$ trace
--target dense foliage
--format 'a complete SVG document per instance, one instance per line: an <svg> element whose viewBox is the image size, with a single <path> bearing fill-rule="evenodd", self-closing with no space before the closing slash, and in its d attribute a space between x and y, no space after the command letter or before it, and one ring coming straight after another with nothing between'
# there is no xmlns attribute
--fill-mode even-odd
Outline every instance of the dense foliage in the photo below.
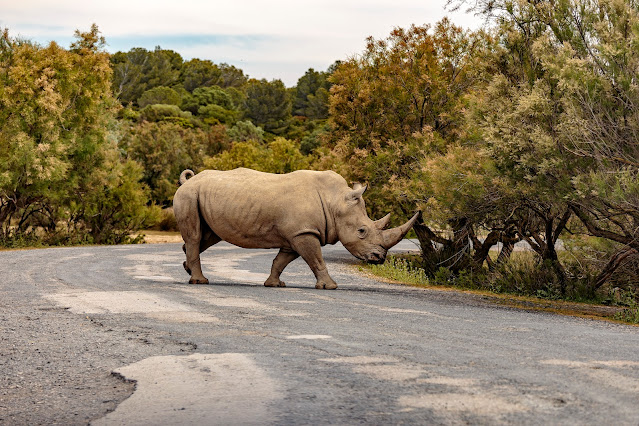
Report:
<svg viewBox="0 0 639 426"><path fill-rule="evenodd" d="M118 151L115 119L116 103L111 92L111 69L108 55L102 48L104 43L95 26L87 33L76 32L76 40L67 51L53 42L43 48L27 41L12 39L5 29L0 40L0 240L5 244L15 244L21 240L44 238L46 242L90 241L98 243L127 241L129 232L143 225L149 217L147 189L138 183L143 170L138 165L121 159Z"/></svg>
<svg viewBox="0 0 639 426"><path fill-rule="evenodd" d="M618 287L631 296L639 284L639 84L639 4L622 0L460 0L455 4L486 16L485 30L468 32L445 19L435 24L394 29L386 39L369 39L362 54L336 63L323 72L310 69L289 89L279 80L254 80L234 66L198 59L185 60L172 50L136 48L108 56L95 26L87 33L77 33L77 41L67 50L54 43L44 47L3 34L0 43L0 222L3 241L43 236L50 242L80 241L119 242L157 216L157 206L169 207L182 169L247 167L280 174L302 168L334 169L350 180L369 184L367 203L373 218L392 211L397 222L419 208L423 215L415 227L424 274L450 280L477 275L497 289L526 277L532 294L575 296ZM512 261L515 244L525 241L536 257L524 267Z"/></svg>
<svg viewBox="0 0 639 426"><path fill-rule="evenodd" d="M365 53L342 64L332 76L330 107L333 129L328 140L331 151L325 162L355 180L368 181L374 192L370 208L377 216L390 209L408 212L418 206L423 211L422 221L414 228L421 243L423 268L432 275L444 268L455 276L468 271L493 271L492 277L500 277L517 241L525 241L538 256L539 264L530 275L538 275L537 290L549 294L592 294L607 281L634 293L637 283L638 206L637 94L639 5L622 1L470 1L476 12L484 13L493 25L487 32L470 33L443 21L432 28L395 29L386 40L370 40ZM556 248L560 239L567 251L563 260ZM490 257L490 248L499 245L501 250L496 258Z"/></svg>
<svg viewBox="0 0 639 426"><path fill-rule="evenodd" d="M243 166L280 173L311 167L312 159L308 154L319 146L318 136L326 126L328 106L328 73L311 70L301 79L300 90L286 88L282 82L250 79L242 71L230 65L197 59L186 61L176 52L159 48L151 51L141 48L109 55L103 48L105 42L95 24L88 33L76 32L77 40L67 49L52 43L45 47L10 36L5 29L0 40L0 241L6 246L35 243L56 244L91 242L114 243L129 241L131 232L151 224L159 217L158 208L170 206L180 172L188 167L197 171L207 167L225 168ZM302 139L306 141L304 155L301 151Z"/></svg>

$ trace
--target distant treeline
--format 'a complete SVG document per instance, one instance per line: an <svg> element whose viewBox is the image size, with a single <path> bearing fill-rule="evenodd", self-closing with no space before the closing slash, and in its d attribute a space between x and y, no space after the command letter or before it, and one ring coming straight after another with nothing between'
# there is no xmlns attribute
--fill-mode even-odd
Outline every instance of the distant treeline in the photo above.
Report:
<svg viewBox="0 0 639 426"><path fill-rule="evenodd" d="M228 64L216 64L208 60L193 59L185 62L177 52L158 48L152 51L141 48L115 53L110 59L113 70L112 87L113 95L122 106L117 115L120 125L120 146L126 158L134 160L143 166L144 182L150 189L153 202L159 205L168 206L175 191L176 176L185 168L197 170L204 168L233 168L241 165L277 173L283 173L310 167L311 159L305 157L321 145L320 136L327 132L328 105L330 86L329 78L339 63L324 71L308 70L299 80L295 87L287 89L281 80L265 80L249 79L242 70Z"/></svg>
<svg viewBox="0 0 639 426"><path fill-rule="evenodd" d="M5 244L30 234L53 241L123 242L130 231L157 221L159 206L170 206L180 170L225 169L244 166L280 174L301 168L334 169L351 181L368 182L367 205L374 218L391 211L398 220L419 208L424 214L414 229L421 245L421 266L430 274L452 280L480 276L493 289L504 290L521 285L525 292L552 297L590 297L617 289L633 300L639 281L639 82L639 5L619 0L572 0L552 1L468 0L459 4L487 17L485 30L468 31L443 20L437 24L394 29L386 39L368 39L366 50L323 71L308 70L291 89L278 80L254 80L233 66L197 59L186 61L175 51L135 49L108 56L96 26L88 33L77 33L77 40L67 51L54 44L42 47L4 35L0 47L1 114L0 217ZM535 251L535 261L524 268L513 266L513 246L523 240ZM558 240L566 250L556 250Z"/></svg>

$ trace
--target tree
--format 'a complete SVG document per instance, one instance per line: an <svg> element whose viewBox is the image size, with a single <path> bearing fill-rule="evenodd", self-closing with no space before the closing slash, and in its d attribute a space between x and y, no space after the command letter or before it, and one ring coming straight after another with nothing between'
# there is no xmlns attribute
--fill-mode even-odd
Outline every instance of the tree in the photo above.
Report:
<svg viewBox="0 0 639 426"><path fill-rule="evenodd" d="M368 39L367 48L360 57L341 63L331 77L330 113L333 126L331 156L324 160L333 167L338 167L350 180L370 183L371 215L379 217L389 210L404 215L420 205L424 213L422 220L415 226L424 259L432 271L443 265L462 270L467 265L468 251L473 223L468 217L473 211L471 202L463 210L447 209L447 214L432 215L427 203L433 197L446 198L457 187L477 187L463 184L450 187L435 184L438 177L428 172L427 165L430 158L449 155L460 150L459 143L472 143L472 132L465 132L464 96L482 80L478 58L488 40L483 34L466 32L443 19L433 30L428 26L395 29L386 40ZM440 229L451 229L450 237L432 230L427 221L436 221ZM464 153L472 157L477 153L468 147Z"/></svg>
<svg viewBox="0 0 639 426"><path fill-rule="evenodd" d="M143 108L148 105L160 104L171 105L180 105L182 100L180 94L173 89L165 86L158 86L144 92L137 102L139 107Z"/></svg>
<svg viewBox="0 0 639 426"><path fill-rule="evenodd" d="M218 66L221 72L219 79L215 84L219 86L225 88L241 88L246 84L248 80L247 76L245 76L243 71L239 69L234 66L224 63L220 63Z"/></svg>
<svg viewBox="0 0 639 426"><path fill-rule="evenodd" d="M184 98L182 104L182 108L212 122L214 121L226 124L231 124L235 122L240 114L233 100L233 96L219 86L213 86L209 87L200 87L195 89L192 94Z"/></svg>
<svg viewBox="0 0 639 426"><path fill-rule="evenodd" d="M183 170L187 168L197 170L203 168L203 160L206 156L215 155L227 146L226 132L219 132L214 128L207 132L200 129L186 128L175 123L167 122L143 122L131 126L123 132L120 143L120 148L125 154L126 158L142 165L142 181L150 188L152 200L159 205L168 206L177 188L177 178Z"/></svg>
<svg viewBox="0 0 639 426"><path fill-rule="evenodd" d="M246 167L261 171L272 173L289 173L296 170L309 168L310 163L310 159L301 153L298 143L281 137L277 137L267 145L259 144L251 141L233 143L230 149L205 160L205 168L209 169L224 170L229 170L240 167Z"/></svg>
<svg viewBox="0 0 639 426"><path fill-rule="evenodd" d="M134 166L120 163L119 154L114 140L116 103L111 92L111 70L108 54L103 50L104 40L100 35L97 26L93 25L87 33L76 31L76 40L67 51L53 42L44 48L29 42L10 38L7 29L3 32L0 43L0 209L1 237L5 240L39 230L44 231L47 239L60 238L120 241L132 230L144 223L147 217L145 189L135 179ZM108 191L116 190L111 185L125 185L132 190L119 192L136 196L120 198L121 215L104 218L104 231L98 232L87 209L78 207L97 200L109 199ZM64 227L68 232L62 236Z"/></svg>
<svg viewBox="0 0 639 426"><path fill-rule="evenodd" d="M244 75L243 71L233 66L224 63L217 65L209 60L203 60L195 58L184 63L182 70L181 80L184 87L187 91L192 92L197 88L214 86L218 86L224 88L234 87L236 88L244 86L248 78Z"/></svg>
<svg viewBox="0 0 639 426"><path fill-rule="evenodd" d="M295 94L292 107L294 115L304 116L314 120L319 120L328 118L328 96L331 84L328 80L329 74L324 72L317 72L311 67L298 81L294 92Z"/></svg>
<svg viewBox="0 0 639 426"><path fill-rule="evenodd" d="M263 79L261 80L250 80L246 88L246 99L244 105L245 115L257 126L261 127L267 132L277 135L283 134L288 126L291 118L291 102L284 85L281 80L268 81Z"/></svg>
<svg viewBox="0 0 639 426"><path fill-rule="evenodd" d="M249 120L236 122L232 127L228 129L228 135L230 139L234 142L246 142L251 141L255 142L260 143L264 142L264 132L261 128L256 126Z"/></svg>
<svg viewBox="0 0 639 426"><path fill-rule="evenodd" d="M180 125L184 127L193 127L196 121L189 111L182 111L177 105L163 104L152 104L144 107L139 113L139 118L141 121L158 122L172 122Z"/></svg>
<svg viewBox="0 0 639 426"><path fill-rule="evenodd" d="M611 0L556 1L473 1L476 10L499 17L499 31L503 52L496 64L498 73L488 89L478 121L484 129L491 152L502 164L502 170L516 183L528 209L538 220L546 236L534 242L543 259L552 259L554 242L570 214L575 214L589 234L621 243L620 251L613 254L608 265L620 265L619 260L638 249L639 209L638 116L638 87L635 80L639 67L638 41L639 7L636 3Z"/></svg>
<svg viewBox="0 0 639 426"><path fill-rule="evenodd" d="M111 56L111 61L113 69L113 92L123 105L131 103L135 104L144 92L159 86L170 87L176 85L179 81L183 61L180 55L171 50L165 50L158 47L153 51L149 51L143 48L134 48L127 52L118 52Z"/></svg>

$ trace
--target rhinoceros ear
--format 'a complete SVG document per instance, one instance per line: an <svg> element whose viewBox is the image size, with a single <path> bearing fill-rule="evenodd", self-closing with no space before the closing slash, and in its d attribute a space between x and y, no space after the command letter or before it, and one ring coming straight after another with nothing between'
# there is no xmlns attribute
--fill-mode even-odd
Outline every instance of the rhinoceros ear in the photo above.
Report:
<svg viewBox="0 0 639 426"><path fill-rule="evenodd" d="M357 203L361 198L367 187L366 185L362 186L362 185L358 183L354 184L354 189L346 195L346 201L350 203Z"/></svg>

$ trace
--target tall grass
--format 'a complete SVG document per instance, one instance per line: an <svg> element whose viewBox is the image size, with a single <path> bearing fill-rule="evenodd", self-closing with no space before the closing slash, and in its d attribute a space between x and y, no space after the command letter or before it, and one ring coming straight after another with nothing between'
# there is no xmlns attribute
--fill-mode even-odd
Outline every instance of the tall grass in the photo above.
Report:
<svg viewBox="0 0 639 426"><path fill-rule="evenodd" d="M423 286L431 285L431 282L422 268L417 267L414 265L415 259L411 257L407 257L389 256L384 264L378 265L367 265L367 267L373 274L377 276L412 285Z"/></svg>

